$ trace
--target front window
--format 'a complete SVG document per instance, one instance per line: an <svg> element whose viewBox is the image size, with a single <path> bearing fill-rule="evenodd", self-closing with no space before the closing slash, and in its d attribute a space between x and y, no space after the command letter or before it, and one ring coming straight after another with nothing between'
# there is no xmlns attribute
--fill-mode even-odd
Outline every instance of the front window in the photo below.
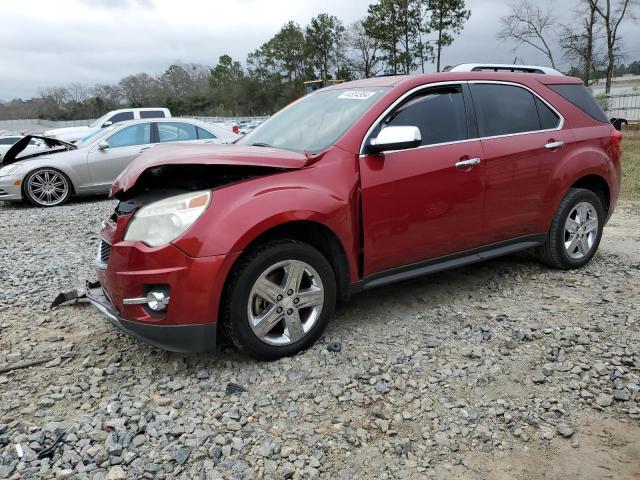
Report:
<svg viewBox="0 0 640 480"><path fill-rule="evenodd" d="M127 127L111 135L107 140L110 148L115 148L133 146L147 144L151 142L150 134L151 130L151 123L143 123Z"/></svg>
<svg viewBox="0 0 640 480"><path fill-rule="evenodd" d="M333 145L369 108L379 100L388 89L378 88L367 88L328 90L320 90L304 97L282 110L239 140L236 144L247 145L268 146L301 152L307 151L314 153L322 151Z"/></svg>

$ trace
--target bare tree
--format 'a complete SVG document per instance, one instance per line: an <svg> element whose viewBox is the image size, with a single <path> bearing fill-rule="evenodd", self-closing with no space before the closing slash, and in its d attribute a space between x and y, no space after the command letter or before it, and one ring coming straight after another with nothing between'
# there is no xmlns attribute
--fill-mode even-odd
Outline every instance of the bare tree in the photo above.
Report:
<svg viewBox="0 0 640 480"><path fill-rule="evenodd" d="M379 51L379 41L367 34L362 21L357 21L349 27L347 34L348 56L350 66L357 75L364 78L374 76L381 71Z"/></svg>
<svg viewBox="0 0 640 480"><path fill-rule="evenodd" d="M618 28L630 11L630 7L636 2L633 0L587 0L589 4L601 18L606 32L607 42L607 73L605 90L606 94L610 93L616 58L616 44L619 39L618 32Z"/></svg>
<svg viewBox="0 0 640 480"><path fill-rule="evenodd" d="M527 0L523 0L518 4L512 5L510 14L501 18L502 28L497 37L504 40L515 40L518 45L524 44L532 47L545 55L548 59L552 67L556 68L555 62L549 39L556 22L556 18L551 11L545 11L541 7L533 5Z"/></svg>
<svg viewBox="0 0 640 480"><path fill-rule="evenodd" d="M595 7L587 0L581 0L582 4L573 13L576 18L580 18L580 21L570 25L561 25L560 30L560 45L565 52L564 56L569 60L577 65L585 85L589 85L592 73L594 72L599 61L600 55L596 43L596 39L600 37L600 33L601 28L597 22L597 15Z"/></svg>

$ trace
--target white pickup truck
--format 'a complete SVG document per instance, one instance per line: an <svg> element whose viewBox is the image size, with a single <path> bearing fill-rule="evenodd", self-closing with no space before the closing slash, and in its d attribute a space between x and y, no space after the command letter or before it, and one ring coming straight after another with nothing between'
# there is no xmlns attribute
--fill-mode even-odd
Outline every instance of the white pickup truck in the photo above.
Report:
<svg viewBox="0 0 640 480"><path fill-rule="evenodd" d="M44 132L44 136L54 138L66 142L73 143L92 134L101 129L120 122L138 119L161 118L167 118L172 116L168 108L128 108L111 111L92 123L88 126L71 127L67 127L52 129Z"/></svg>

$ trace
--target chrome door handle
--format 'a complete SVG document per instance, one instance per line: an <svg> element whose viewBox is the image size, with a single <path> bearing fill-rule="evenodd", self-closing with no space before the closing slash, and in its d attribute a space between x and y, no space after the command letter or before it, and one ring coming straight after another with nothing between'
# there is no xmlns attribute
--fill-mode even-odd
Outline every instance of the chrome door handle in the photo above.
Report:
<svg viewBox="0 0 640 480"><path fill-rule="evenodd" d="M551 150L563 147L564 146L564 142L562 141L554 141L556 142L551 142L546 144L545 147L546 148Z"/></svg>
<svg viewBox="0 0 640 480"><path fill-rule="evenodd" d="M454 164L457 169L464 169L472 167L481 163L481 159L479 158L473 158L471 159L467 159L458 161L458 162Z"/></svg>

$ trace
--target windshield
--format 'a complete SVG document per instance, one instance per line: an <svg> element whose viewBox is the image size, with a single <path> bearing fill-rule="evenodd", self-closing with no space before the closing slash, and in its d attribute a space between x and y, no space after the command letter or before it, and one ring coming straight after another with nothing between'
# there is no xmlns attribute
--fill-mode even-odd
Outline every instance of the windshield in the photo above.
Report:
<svg viewBox="0 0 640 480"><path fill-rule="evenodd" d="M98 138L103 136L112 131L116 128L116 125L102 129L98 130L82 138L76 142L76 146L82 147L90 144L94 142Z"/></svg>
<svg viewBox="0 0 640 480"><path fill-rule="evenodd" d="M274 147L301 152L308 151L312 153L317 153L331 146L375 103L380 99L387 88L320 90L302 98L279 112L264 123L240 139L236 143L242 145L253 145Z"/></svg>

